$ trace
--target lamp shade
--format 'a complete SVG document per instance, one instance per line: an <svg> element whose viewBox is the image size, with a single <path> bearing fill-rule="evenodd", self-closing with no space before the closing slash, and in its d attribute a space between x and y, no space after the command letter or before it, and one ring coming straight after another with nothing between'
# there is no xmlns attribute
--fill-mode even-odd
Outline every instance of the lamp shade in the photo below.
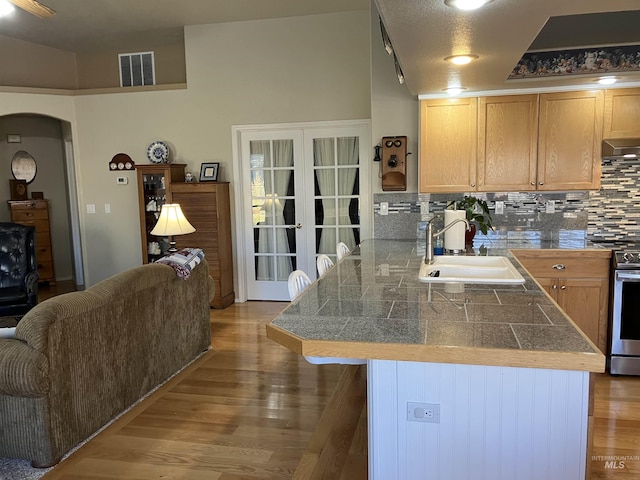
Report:
<svg viewBox="0 0 640 480"><path fill-rule="evenodd" d="M164 204L162 206L160 215L156 224L150 233L156 236L170 236L187 234L195 232L195 228L191 225L184 215L179 204Z"/></svg>

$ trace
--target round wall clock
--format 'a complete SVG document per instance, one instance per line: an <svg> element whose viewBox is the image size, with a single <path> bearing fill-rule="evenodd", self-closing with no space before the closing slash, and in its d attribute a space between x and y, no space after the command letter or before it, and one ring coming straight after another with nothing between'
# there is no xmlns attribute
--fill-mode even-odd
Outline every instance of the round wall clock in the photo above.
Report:
<svg viewBox="0 0 640 480"><path fill-rule="evenodd" d="M169 148L164 142L160 141L156 141L151 143L147 149L147 156L150 162L158 164L161 163L168 163L169 155Z"/></svg>

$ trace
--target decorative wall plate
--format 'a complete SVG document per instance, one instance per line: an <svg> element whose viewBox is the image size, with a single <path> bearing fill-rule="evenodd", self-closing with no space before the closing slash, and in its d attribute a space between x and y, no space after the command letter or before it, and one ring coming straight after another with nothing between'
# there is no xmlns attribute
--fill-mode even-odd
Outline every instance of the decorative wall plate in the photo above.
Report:
<svg viewBox="0 0 640 480"><path fill-rule="evenodd" d="M164 142L160 141L155 141L148 146L147 152L147 156L150 162L158 164L161 163L168 163L169 155L169 148Z"/></svg>

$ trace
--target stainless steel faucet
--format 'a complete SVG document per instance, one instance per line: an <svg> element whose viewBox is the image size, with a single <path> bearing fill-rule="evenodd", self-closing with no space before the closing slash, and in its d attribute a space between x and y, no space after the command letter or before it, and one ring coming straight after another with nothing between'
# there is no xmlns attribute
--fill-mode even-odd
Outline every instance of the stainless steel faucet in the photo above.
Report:
<svg viewBox="0 0 640 480"><path fill-rule="evenodd" d="M434 258L433 243L433 239L445 233L449 229L456 224L460 222L464 222L466 226L466 230L469 230L470 228L468 221L464 219L459 218L454 220L439 231L435 233L433 232L432 221L427 222L426 239L425 264L433 264L435 260Z"/></svg>

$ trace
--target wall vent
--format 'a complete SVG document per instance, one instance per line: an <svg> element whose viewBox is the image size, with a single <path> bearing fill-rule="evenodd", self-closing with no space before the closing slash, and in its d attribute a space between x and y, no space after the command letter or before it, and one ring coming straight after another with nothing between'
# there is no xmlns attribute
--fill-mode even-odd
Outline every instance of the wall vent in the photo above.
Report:
<svg viewBox="0 0 640 480"><path fill-rule="evenodd" d="M120 82L122 87L149 85L155 85L155 73L154 52L140 52L138 53L131 53L119 54Z"/></svg>

